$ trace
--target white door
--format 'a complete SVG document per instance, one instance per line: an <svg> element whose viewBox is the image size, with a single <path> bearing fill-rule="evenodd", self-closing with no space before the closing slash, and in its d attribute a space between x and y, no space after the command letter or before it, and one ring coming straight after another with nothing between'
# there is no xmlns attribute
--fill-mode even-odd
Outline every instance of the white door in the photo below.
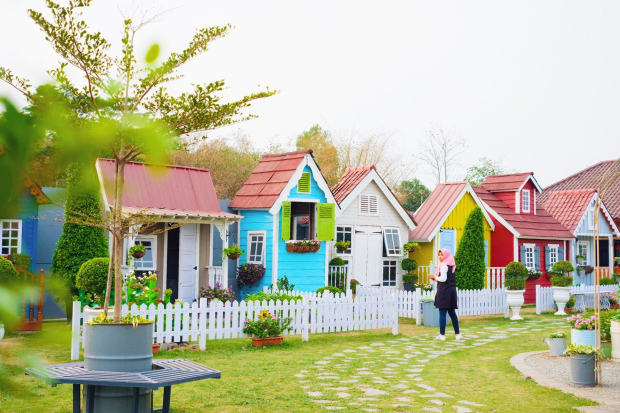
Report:
<svg viewBox="0 0 620 413"><path fill-rule="evenodd" d="M362 285L367 287L374 286L380 286L382 282L382 266L383 244L383 235L380 227L370 226L356 226L355 230L354 249L353 253L355 258L355 269L353 275Z"/></svg>
<svg viewBox="0 0 620 413"><path fill-rule="evenodd" d="M198 262L197 249L197 224L188 224L180 227L179 264L179 279L178 298L184 302L192 302L197 299L196 294Z"/></svg>

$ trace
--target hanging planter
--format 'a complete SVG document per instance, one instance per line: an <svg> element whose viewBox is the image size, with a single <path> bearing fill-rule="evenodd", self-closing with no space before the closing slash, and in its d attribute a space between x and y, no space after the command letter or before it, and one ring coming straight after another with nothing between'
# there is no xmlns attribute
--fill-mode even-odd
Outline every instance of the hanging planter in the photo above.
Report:
<svg viewBox="0 0 620 413"><path fill-rule="evenodd" d="M528 270L527 280L535 280L539 279L542 275L542 271L538 270Z"/></svg>
<svg viewBox="0 0 620 413"><path fill-rule="evenodd" d="M304 240L302 241L296 241L287 243L286 250L291 253L302 253L315 252L319 251L321 246L320 241L308 241Z"/></svg>
<svg viewBox="0 0 620 413"><path fill-rule="evenodd" d="M132 246L129 250L130 256L131 254L134 259L140 259L144 257L146 254L146 248L143 244L139 244Z"/></svg>
<svg viewBox="0 0 620 413"><path fill-rule="evenodd" d="M346 252L350 247L350 241L337 241L334 245L338 251L342 252Z"/></svg>
<svg viewBox="0 0 620 413"><path fill-rule="evenodd" d="M238 245L239 244L234 244L229 247L224 249L222 253L223 258L225 256L232 260L236 260L240 257L245 254L245 251L241 249Z"/></svg>

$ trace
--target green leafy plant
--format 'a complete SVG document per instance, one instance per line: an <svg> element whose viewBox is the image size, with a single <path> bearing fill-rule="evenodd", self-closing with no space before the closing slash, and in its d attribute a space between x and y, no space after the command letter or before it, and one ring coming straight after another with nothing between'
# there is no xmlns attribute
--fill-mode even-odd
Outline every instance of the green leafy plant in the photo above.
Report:
<svg viewBox="0 0 620 413"><path fill-rule="evenodd" d="M600 285L615 285L616 283L615 278L611 277L601 277L599 281Z"/></svg>
<svg viewBox="0 0 620 413"><path fill-rule="evenodd" d="M254 321L246 319L244 323L243 333L260 338L275 337L281 336L282 332L292 330L291 324L293 319L289 317L286 318L282 317L284 311L280 311L276 313L272 313L267 310L262 310L257 316L257 320Z"/></svg>
<svg viewBox="0 0 620 413"><path fill-rule="evenodd" d="M265 267L260 264L243 264L237 268L237 273L236 277L237 281L239 287L255 285L265 273Z"/></svg>
<svg viewBox="0 0 620 413"><path fill-rule="evenodd" d="M433 289L432 285L428 284L417 284L416 283L415 288L420 290L422 292L429 292L433 291Z"/></svg>
<svg viewBox="0 0 620 413"><path fill-rule="evenodd" d="M5 258L0 256L0 286L8 286L15 285L19 279L19 275L12 262Z"/></svg>
<svg viewBox="0 0 620 413"><path fill-rule="evenodd" d="M24 270L28 271L32 260L30 256L26 254L20 253L9 254L8 258L15 266L18 269Z"/></svg>
<svg viewBox="0 0 620 413"><path fill-rule="evenodd" d="M611 341L611 322L613 317L618 313L620 313L618 310L606 310L600 312L600 336L601 340L606 341Z"/></svg>
<svg viewBox="0 0 620 413"><path fill-rule="evenodd" d="M238 244L234 244L229 247L224 249L222 252L222 257L228 257L232 256L236 257L235 259L246 254L244 250L240 248Z"/></svg>
<svg viewBox="0 0 620 413"><path fill-rule="evenodd" d="M540 278L542 276L543 272L539 270L531 269L526 273L528 274L527 277L528 280L536 280Z"/></svg>
<svg viewBox="0 0 620 413"><path fill-rule="evenodd" d="M141 244L137 244L132 246L129 248L129 255L133 256L142 254L146 253L146 249L145 245Z"/></svg>
<svg viewBox="0 0 620 413"><path fill-rule="evenodd" d="M324 291L325 293L326 291L335 295L343 293L343 292L340 288L332 286L327 286L317 289L316 292L318 294L323 295Z"/></svg>
<svg viewBox="0 0 620 413"><path fill-rule="evenodd" d="M131 313L128 313L120 319L120 324L132 324L135 329L139 324L153 323L146 318L139 316L132 316ZM91 325L96 324L115 324L113 318L106 317L106 313L101 313L98 317L89 319L87 323Z"/></svg>
<svg viewBox="0 0 620 413"><path fill-rule="evenodd" d="M600 358L602 358L602 353L591 345L575 344L567 344L567 348L564 350L564 354L570 355L574 354L595 355Z"/></svg>
<svg viewBox="0 0 620 413"><path fill-rule="evenodd" d="M351 279L349 283L352 294L356 294L356 290L357 286L361 284L360 282L355 279ZM345 282L345 280L343 280L338 283L337 287L342 291L346 293Z"/></svg>
<svg viewBox="0 0 620 413"><path fill-rule="evenodd" d="M167 289L165 290L164 291L164 296L169 297L171 296L173 292L172 289Z"/></svg>
<svg viewBox="0 0 620 413"><path fill-rule="evenodd" d="M304 298L300 295L293 295L278 291L274 292L266 292L260 291L254 294L249 294L244 301L246 302L255 301L253 302L274 301L282 301L280 302L289 301L289 302L301 300Z"/></svg>
<svg viewBox="0 0 620 413"><path fill-rule="evenodd" d="M580 259L584 259L587 257L584 255L579 254L575 256L575 258Z"/></svg>
<svg viewBox="0 0 620 413"><path fill-rule="evenodd" d="M560 261L558 261L552 265L552 271L556 274L567 274L574 271L575 269L573 265L568 261L564 260Z"/></svg>
<svg viewBox="0 0 620 413"><path fill-rule="evenodd" d="M524 264L520 263L522 262L513 261L506 266L504 271L505 275L505 279L504 284L507 290L524 290L526 285L526 280L528 276L528 271Z"/></svg>
<svg viewBox="0 0 620 413"><path fill-rule="evenodd" d="M552 286L559 287L569 287L573 285L573 277L560 275L556 275L558 276L554 276L550 279Z"/></svg>
<svg viewBox="0 0 620 413"><path fill-rule="evenodd" d="M555 332L557 333L552 333L548 335L548 338L552 339L555 338L566 338L567 336L567 334L563 332Z"/></svg>
<svg viewBox="0 0 620 413"><path fill-rule="evenodd" d="M290 284L290 282L287 276L285 274L282 278L278 278L277 282L276 283L278 290L283 291L289 292L294 290L295 286L294 284Z"/></svg>
<svg viewBox="0 0 620 413"><path fill-rule="evenodd" d="M418 277L416 274L412 273L407 273L402 276L403 283L411 284L412 283L417 283L418 279Z"/></svg>
<svg viewBox="0 0 620 413"><path fill-rule="evenodd" d="M337 241L334 245L338 250L342 251L346 251L350 247L351 243L350 241L339 240L341 241Z"/></svg>
<svg viewBox="0 0 620 413"><path fill-rule="evenodd" d="M620 322L620 311L616 310L612 316L611 314L611 321L615 321Z"/></svg>
<svg viewBox="0 0 620 413"><path fill-rule="evenodd" d="M342 266L346 265L346 263L344 259L340 257L335 257L331 259L329 263L329 266Z"/></svg>
<svg viewBox="0 0 620 413"><path fill-rule="evenodd" d="M576 299L575 301L574 295L571 295L569 299L565 305L565 308L570 309L570 308L574 308L574 307L576 303Z"/></svg>
<svg viewBox="0 0 620 413"><path fill-rule="evenodd" d="M485 287L486 269L484 235L484 214L477 205L471 212L467 218L461 239L455 256L456 270L456 285L459 290L480 290Z"/></svg>
<svg viewBox="0 0 620 413"><path fill-rule="evenodd" d="M415 271L418 267L418 264L416 260L412 258L404 258L401 262L401 268L406 271L409 272Z"/></svg>
<svg viewBox="0 0 620 413"><path fill-rule="evenodd" d="M76 278L76 284L77 288L91 294L104 295L106 290L109 264L109 258L94 258L87 261L81 266Z"/></svg>
<svg viewBox="0 0 620 413"><path fill-rule="evenodd" d="M408 242L403 245L403 250L407 253L412 253L420 249L421 248L419 244L415 242Z"/></svg>

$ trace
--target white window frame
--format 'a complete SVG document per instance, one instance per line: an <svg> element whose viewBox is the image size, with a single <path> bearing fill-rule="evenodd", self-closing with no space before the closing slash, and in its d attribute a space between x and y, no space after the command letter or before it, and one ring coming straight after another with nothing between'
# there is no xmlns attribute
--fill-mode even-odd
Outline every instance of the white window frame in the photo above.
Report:
<svg viewBox="0 0 620 413"><path fill-rule="evenodd" d="M526 248L525 255L525 262L524 264L528 270L535 270L536 266L535 251L536 244L524 244L525 250ZM532 263L531 268L528 264L528 250L531 250L531 255Z"/></svg>
<svg viewBox="0 0 620 413"><path fill-rule="evenodd" d="M266 231L262 230L263 231L248 231L247 238L247 264L259 264L264 265L265 257L265 253L267 245L267 235ZM252 236L263 236L263 247L261 251L261 257L260 261L252 260L251 257Z"/></svg>
<svg viewBox="0 0 620 413"><path fill-rule="evenodd" d="M386 250L386 255L389 257L400 257L402 253L401 244L400 229L396 227L384 227L382 232L383 232L384 241ZM388 230L395 230L398 237L398 241L399 242L395 243L396 249L391 250L388 248L387 235ZM389 235L393 235L393 233Z"/></svg>
<svg viewBox="0 0 620 413"><path fill-rule="evenodd" d="M561 260L559 256L559 245L555 244L553 245L546 245L549 249L549 262L545 263L547 268L551 269L553 265L557 262ZM552 261L552 254L555 253L555 257L556 257L555 261Z"/></svg>
<svg viewBox="0 0 620 413"><path fill-rule="evenodd" d="M17 240L17 252L18 254L22 252L22 236L23 224L22 220L12 219L7 219L3 220L0 220L0 252L2 252L0 255L1 256L5 255L2 251L2 248L7 248L2 246L2 240L5 239L2 234L4 223L18 223L18 227L17 229L18 233ZM16 248L9 245L9 250L9 254L5 254L10 256L11 252L11 248ZM11 239L14 237L9 236L9 244ZM11 227L8 231L12 231Z"/></svg>
<svg viewBox="0 0 620 413"><path fill-rule="evenodd" d="M590 257L589 252L589 241L585 240L578 240L576 246L577 255L585 255L586 258L584 260L584 265L589 265L589 261ZM580 248L579 250L580 245L586 246L585 247L585 254L580 254Z"/></svg>
<svg viewBox="0 0 620 413"><path fill-rule="evenodd" d="M398 282L398 259L382 258L382 273L381 286L386 287L396 287ZM385 270L386 268L394 270L394 281L390 280L389 277L386 281L385 274Z"/></svg>
<svg viewBox="0 0 620 413"><path fill-rule="evenodd" d="M588 209L587 211L588 229L590 230L594 230L594 210L592 209Z"/></svg>
<svg viewBox="0 0 620 413"><path fill-rule="evenodd" d="M344 252L342 252L336 249L336 254L348 257L350 257L353 255L354 235L355 231L354 230L354 226L352 225L337 225L336 223L336 236L335 240L338 241L338 234L346 234L344 233L350 232L351 236L351 243L348 250ZM343 228L343 230L338 231L340 230L337 228ZM348 228L348 231L346 229L344 228Z"/></svg>
<svg viewBox="0 0 620 413"><path fill-rule="evenodd" d="M153 267L147 267L139 265L143 259L133 259L134 265L137 270L142 271L157 271L157 236L139 236L134 239L134 245L138 245L139 242L146 241L151 241L151 249L153 261Z"/></svg>
<svg viewBox="0 0 620 413"><path fill-rule="evenodd" d="M375 194L359 194L359 215L366 216L379 216L379 196ZM363 211L362 207L364 203L363 200L365 199L367 200L368 208L367 212ZM371 207L373 198L375 200L376 212L373 213Z"/></svg>
<svg viewBox="0 0 620 413"><path fill-rule="evenodd" d="M530 190L526 189L525 189L521 192L523 192L521 199L521 204L522 212L525 213L530 213L531 211L530 205L531 199L531 195ZM527 203L525 202L527 197ZM527 195L527 196L524 195L528 194Z"/></svg>

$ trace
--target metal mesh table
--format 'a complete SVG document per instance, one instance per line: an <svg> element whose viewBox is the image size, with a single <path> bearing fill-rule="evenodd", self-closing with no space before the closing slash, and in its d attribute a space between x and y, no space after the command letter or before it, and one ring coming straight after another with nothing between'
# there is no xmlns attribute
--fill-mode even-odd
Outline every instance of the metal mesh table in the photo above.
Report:
<svg viewBox="0 0 620 413"><path fill-rule="evenodd" d="M171 389L172 385L214 378L221 379L221 372L200 364L184 359L153 360L153 370L139 373L99 371L85 370L83 362L55 365L39 368L27 368L25 373L54 386L60 384L73 384L73 413L80 413L81 396L80 385L86 386L87 398L89 402L85 409L85 413L92 413L94 409L94 396L95 386L105 386L130 387L134 389L133 398L134 412L138 412L138 398L140 388L147 388L155 390L164 387L163 408L152 411L155 412L169 413L170 407Z"/></svg>

